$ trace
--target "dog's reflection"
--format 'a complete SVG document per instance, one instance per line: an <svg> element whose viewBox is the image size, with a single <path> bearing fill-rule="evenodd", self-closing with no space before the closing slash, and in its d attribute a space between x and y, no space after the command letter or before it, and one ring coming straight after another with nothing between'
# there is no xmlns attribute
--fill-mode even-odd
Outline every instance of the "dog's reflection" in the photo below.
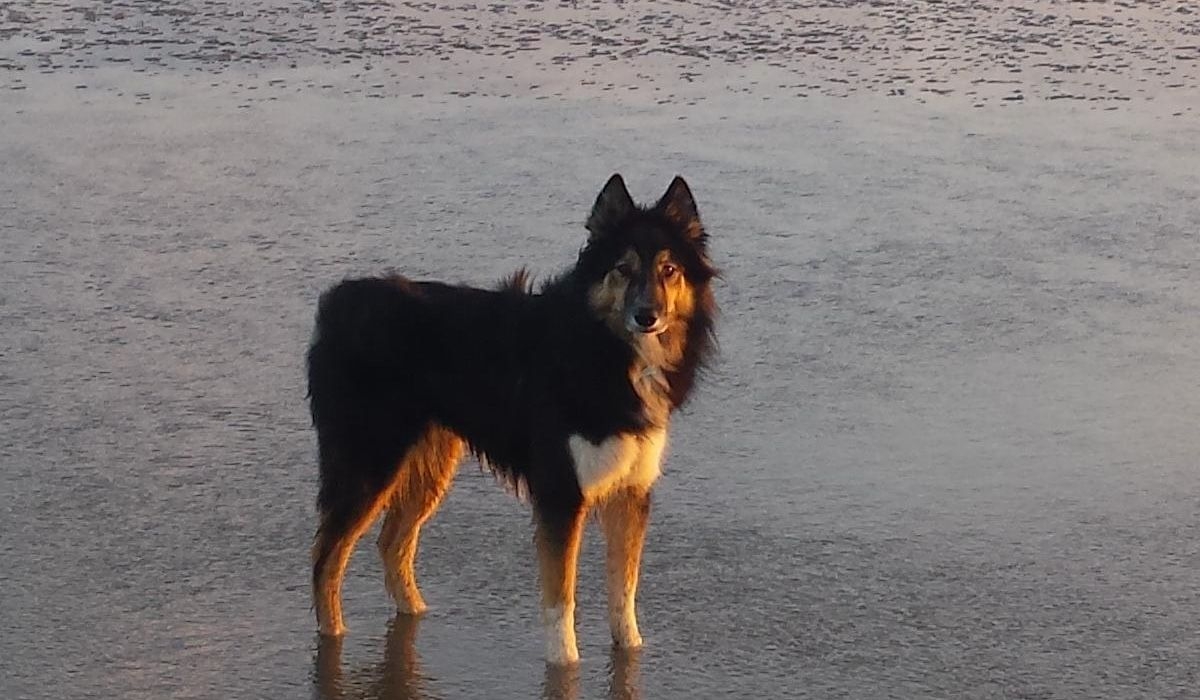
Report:
<svg viewBox="0 0 1200 700"><path fill-rule="evenodd" d="M414 700L431 698L425 687L427 681L422 674L415 644L420 618L407 615L396 615L388 625L383 663L343 671L341 660L342 637L320 637L315 661L317 697L321 700Z"/></svg>
<svg viewBox="0 0 1200 700"><path fill-rule="evenodd" d="M612 648L608 668L609 681L608 692L608 700L640 700L640 685L638 677L639 663L639 652ZM578 666L562 667L547 664L544 679L542 696L544 700L577 700L580 696L580 672Z"/></svg>
<svg viewBox="0 0 1200 700"><path fill-rule="evenodd" d="M316 696L317 700L433 700L439 696L428 688L428 682L421 670L421 662L416 650L416 637L421 618L398 614L388 625L383 662L350 669L342 669L342 637L320 637L315 658L315 676ZM639 652L615 649L611 652L608 667L608 700L640 700ZM578 666L562 667L547 664L541 693L545 700L578 700L580 696L580 670Z"/></svg>
<svg viewBox="0 0 1200 700"><path fill-rule="evenodd" d="M610 659L609 674L609 700L640 700L641 695L640 690L641 685L639 676L640 650L624 650L613 648Z"/></svg>

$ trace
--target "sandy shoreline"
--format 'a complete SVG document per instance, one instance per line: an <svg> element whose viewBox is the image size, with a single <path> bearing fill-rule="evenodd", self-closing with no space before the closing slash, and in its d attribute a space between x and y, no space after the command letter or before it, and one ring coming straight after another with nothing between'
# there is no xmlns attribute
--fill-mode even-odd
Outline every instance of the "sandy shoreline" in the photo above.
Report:
<svg viewBox="0 0 1200 700"><path fill-rule="evenodd" d="M12 4L0 14L0 89L25 89L35 72L73 72L85 86L92 69L117 65L135 74L200 73L231 87L247 88L244 73L277 67L301 68L299 79L275 78L248 88L279 94L299 84L327 90L320 82L304 83L303 69L324 65L354 79L353 91L377 97L490 96L543 99L583 95L612 100L667 104L705 99L721 92L761 97L873 95L920 101L947 99L977 107L1059 99L1107 110L1160 100L1189 112L1200 84L1200 13L1185 2L1106 3L1006 2L983 8L974 2L850 3L843 6L817 2L675 3L668 6L642 0L617 3L512 4L351 2L342 4L133 2L97 8L67 3Z"/></svg>

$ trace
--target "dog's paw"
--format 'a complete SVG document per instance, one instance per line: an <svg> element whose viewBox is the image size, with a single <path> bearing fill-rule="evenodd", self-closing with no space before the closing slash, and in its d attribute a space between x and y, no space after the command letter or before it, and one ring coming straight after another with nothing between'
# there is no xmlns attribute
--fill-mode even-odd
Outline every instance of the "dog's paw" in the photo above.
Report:
<svg viewBox="0 0 1200 700"><path fill-rule="evenodd" d="M397 609L400 614L412 616L421 616L427 612L428 607L422 599L408 600L397 603Z"/></svg>
<svg viewBox="0 0 1200 700"><path fill-rule="evenodd" d="M543 620L546 643L546 652L545 656L548 663L556 665L566 665L578 662L579 658L574 627L574 605L565 607L561 606L543 609Z"/></svg>
<svg viewBox="0 0 1200 700"><path fill-rule="evenodd" d="M574 644L570 644L564 643L559 640L548 640L546 651L546 660L548 664L559 666L565 666L574 664L578 662L580 657L577 648Z"/></svg>
<svg viewBox="0 0 1200 700"><path fill-rule="evenodd" d="M636 649L641 647L643 643L639 630L635 610L631 604L622 608L610 609L610 627L614 646L621 649Z"/></svg>
<svg viewBox="0 0 1200 700"><path fill-rule="evenodd" d="M399 577L389 575L385 581L387 590L394 602L398 613L404 615L419 616L425 613L428 608L417 586L410 579L407 583Z"/></svg>

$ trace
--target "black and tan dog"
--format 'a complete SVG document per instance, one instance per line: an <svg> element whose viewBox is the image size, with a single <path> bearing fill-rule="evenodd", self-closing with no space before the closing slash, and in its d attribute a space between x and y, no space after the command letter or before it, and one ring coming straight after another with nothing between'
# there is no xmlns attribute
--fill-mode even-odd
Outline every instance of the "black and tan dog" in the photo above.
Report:
<svg viewBox="0 0 1200 700"><path fill-rule="evenodd" d="M320 458L319 526L313 550L314 601L321 634L344 633L339 590L354 543L381 513L387 511L377 545L387 571L387 586L401 612L418 615L426 608L413 574L420 526L435 512L466 449L531 500L534 509L548 661L567 664L578 659L574 626L576 560L587 514L598 512L606 535L610 625L615 644L626 649L641 645L634 607L639 565L649 513L649 493L661 470L670 413L685 401L712 346L715 305L709 285L716 273L707 256L706 239L689 186L678 176L654 207L636 206L618 174L601 191L586 223L590 236L574 267L533 294L521 272L493 291L394 277L346 280L322 296L308 359L308 381Z"/></svg>

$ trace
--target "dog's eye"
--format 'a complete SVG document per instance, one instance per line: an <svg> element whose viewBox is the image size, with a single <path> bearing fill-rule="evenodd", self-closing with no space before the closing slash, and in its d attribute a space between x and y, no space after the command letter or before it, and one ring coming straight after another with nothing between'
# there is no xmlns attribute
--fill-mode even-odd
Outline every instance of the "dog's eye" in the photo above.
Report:
<svg viewBox="0 0 1200 700"><path fill-rule="evenodd" d="M662 276L667 279L673 278L679 271L677 267L671 264L667 264L662 267Z"/></svg>
<svg viewBox="0 0 1200 700"><path fill-rule="evenodd" d="M614 268L616 272L625 277L632 277L633 273L633 269L631 265L627 263L620 263Z"/></svg>

